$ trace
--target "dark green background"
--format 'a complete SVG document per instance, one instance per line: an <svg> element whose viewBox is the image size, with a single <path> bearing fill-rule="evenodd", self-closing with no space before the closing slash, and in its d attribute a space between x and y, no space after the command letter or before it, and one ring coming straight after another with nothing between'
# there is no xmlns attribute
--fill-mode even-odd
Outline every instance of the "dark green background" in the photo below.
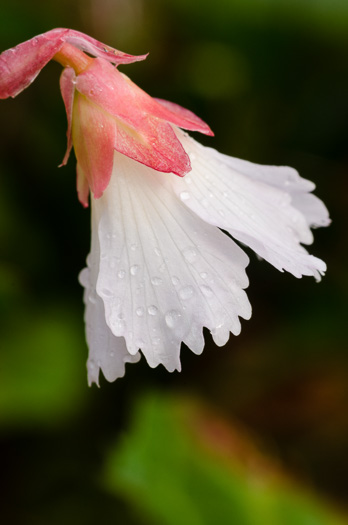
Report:
<svg viewBox="0 0 348 525"><path fill-rule="evenodd" d="M179 406L182 393L217 411L229 426L240 425L299 485L300 493L306 487L343 510L348 498L348 458L347 245L347 240L348 2L337 0L199 0L134 0L44 1L2 0L0 18L0 51L54 27L69 27L85 32L110 45L133 54L151 53L146 61L120 68L151 95L166 98L191 109L211 125L216 138L195 137L227 154L261 163L292 165L317 185L317 194L328 205L333 222L329 229L317 230L311 252L328 262L328 274L319 285L309 278L298 280L256 260L252 252L248 272L251 282L248 293L254 310L251 321L243 323L242 334L222 348L216 348L206 333L206 349L200 358L183 349L183 373L170 375L161 368L151 370L144 362L128 367L126 377L112 384L101 381L101 389L87 387L85 365L87 350L84 340L82 291L76 279L89 249L89 213L78 204L75 189L75 162L73 155L67 167L57 169L65 152L66 119L58 83L61 66L50 62L32 86L15 99L0 102L0 431L2 492L4 523L122 523L165 523L155 512L133 517L139 502L134 487L124 494L107 481L111 467L110 450L122 456L119 440L128 434L136 409L147 392L154 390L161 399L171 395ZM232 510L221 523L243 523ZM177 445L174 433L168 443L168 455ZM320 523L313 521L292 521L299 524ZM184 514L177 523L190 522ZM153 440L162 433L154 428ZM193 476L199 486L199 471ZM211 523L203 517L198 523Z"/></svg>

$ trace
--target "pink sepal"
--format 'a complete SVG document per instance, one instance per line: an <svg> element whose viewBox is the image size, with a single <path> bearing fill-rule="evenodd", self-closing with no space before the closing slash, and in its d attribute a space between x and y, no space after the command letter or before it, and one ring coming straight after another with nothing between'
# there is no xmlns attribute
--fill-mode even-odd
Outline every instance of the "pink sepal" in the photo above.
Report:
<svg viewBox="0 0 348 525"><path fill-rule="evenodd" d="M76 181L78 198L81 204L86 208L87 208L89 204L88 200L89 194L89 186L88 181L81 167L77 161L76 170L76 174L77 176Z"/></svg>
<svg viewBox="0 0 348 525"><path fill-rule="evenodd" d="M175 134L171 125L158 115L168 114L167 110L149 96L126 77L108 63L99 59L95 59L92 65L78 76L76 80L76 89L96 104L106 112L114 117L117 124L117 132L115 144L115 149L131 158L156 170L169 173L170 172L183 176L191 170L190 159ZM157 114L152 114L153 109Z"/></svg>
<svg viewBox="0 0 348 525"><path fill-rule="evenodd" d="M114 64L126 64L145 59L147 55L133 56L119 51L103 44L85 34L69 29L54 29L37 36L8 50L3 52L0 56L0 98L3 99L10 97L14 97L31 84L44 66L48 63L61 48L65 42L67 42L95 56L100 57Z"/></svg>
<svg viewBox="0 0 348 525"><path fill-rule="evenodd" d="M181 128L188 130L195 131L211 136L215 136L213 132L205 122L189 110L175 103L165 100L157 98L152 98L153 103L152 114L157 116L174 124ZM160 107L157 107L159 103Z"/></svg>
<svg viewBox="0 0 348 525"><path fill-rule="evenodd" d="M73 124L72 131L74 148L78 163L84 174L93 193L95 198L99 198L108 185L111 175L113 166L114 148L116 132L116 122L111 116L107 114L99 107L89 101L85 96L79 94L75 97L73 113ZM80 200L84 203L84 197L79 196ZM81 190L81 195L86 195Z"/></svg>
<svg viewBox="0 0 348 525"><path fill-rule="evenodd" d="M64 43L64 38L68 30L59 34L55 34L54 37L49 36L51 32L42 34L15 47L3 52L0 56L0 98L3 99L10 97L14 97L31 84L42 69L60 49Z"/></svg>
<svg viewBox="0 0 348 525"><path fill-rule="evenodd" d="M73 105L75 89L76 77L74 70L71 68L67 68L63 70L60 79L60 88L66 111L68 125L67 130L67 148L62 162L59 167L66 165L72 148L72 123Z"/></svg>
<svg viewBox="0 0 348 525"><path fill-rule="evenodd" d="M128 64L147 59L148 54L140 55L136 56L125 53L106 45L87 35L78 31L69 29L67 37L65 41L86 52L96 57L103 58L111 63L115 64L116 66L120 64ZM64 31L64 29L56 29L55 31Z"/></svg>

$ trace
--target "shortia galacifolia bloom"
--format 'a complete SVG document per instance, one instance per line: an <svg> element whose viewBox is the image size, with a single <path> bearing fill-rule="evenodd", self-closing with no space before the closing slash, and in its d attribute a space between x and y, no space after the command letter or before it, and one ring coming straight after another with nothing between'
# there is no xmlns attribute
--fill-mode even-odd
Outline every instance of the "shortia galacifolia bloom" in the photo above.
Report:
<svg viewBox="0 0 348 525"><path fill-rule="evenodd" d="M66 29L54 29L0 54L0 98L14 97L30 84L52 58L65 66L59 82L68 120L66 163L73 145L77 160L77 193L82 204L87 207L90 195L92 218L92 240L86 268L81 272L80 280L84 287L85 317L89 357L87 363L89 383L98 383L99 369L110 382L124 375L125 363L138 361L142 352L151 368L163 364L169 371L180 370L180 349L183 342L195 353L200 354L204 348L203 326L209 329L216 344L222 346L228 341L230 332L237 336L241 328L239 318L250 319L251 309L245 290L249 283L245 270L249 260L243 249L221 230L225 230L241 244L249 247L279 270L291 272L295 277L312 276L319 280L327 268L324 262L308 253L302 244L312 244L313 238L310 228L328 225L330 221L324 204L312 194L315 184L300 177L296 170L289 167L263 166L227 156L199 144L181 129L213 135L209 127L191 112L173 103L150 97L117 69L118 65L145 59L146 55L132 56L113 49L77 31Z"/></svg>

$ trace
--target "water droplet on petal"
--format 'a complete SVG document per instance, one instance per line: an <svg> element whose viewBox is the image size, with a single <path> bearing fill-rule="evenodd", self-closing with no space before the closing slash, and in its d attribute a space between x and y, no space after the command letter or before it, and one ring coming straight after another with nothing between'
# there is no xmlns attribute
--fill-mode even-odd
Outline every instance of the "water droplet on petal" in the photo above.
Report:
<svg viewBox="0 0 348 525"><path fill-rule="evenodd" d="M188 200L190 197L190 193L186 191L184 191L180 193L180 199L183 201Z"/></svg>
<svg viewBox="0 0 348 525"><path fill-rule="evenodd" d="M181 314L179 311L175 310L170 310L165 316L165 320L168 327L173 329L178 322L181 316Z"/></svg>
<svg viewBox="0 0 348 525"><path fill-rule="evenodd" d="M182 300L186 300L190 298L194 295L194 288L191 286L186 286L179 291L179 295Z"/></svg>
<svg viewBox="0 0 348 525"><path fill-rule="evenodd" d="M123 279L125 276L125 270L121 269L118 273L118 278Z"/></svg>
<svg viewBox="0 0 348 525"><path fill-rule="evenodd" d="M207 297L211 297L213 295L213 291L212 290L209 286L205 285L202 285L200 288L203 294Z"/></svg>
<svg viewBox="0 0 348 525"><path fill-rule="evenodd" d="M154 250L155 254L158 256L162 255L161 254L161 252L159 248L155 247Z"/></svg>
<svg viewBox="0 0 348 525"><path fill-rule="evenodd" d="M111 351L109 355L111 356L109 357L114 357L114 355L115 355L113 351Z"/></svg>
<svg viewBox="0 0 348 525"><path fill-rule="evenodd" d="M197 254L194 248L193 247L189 247L184 250L183 253L184 258L190 263L194 262L197 256Z"/></svg>
<svg viewBox="0 0 348 525"><path fill-rule="evenodd" d="M173 276L171 280L172 280L172 284L175 286L179 284L179 282L180 282L178 277L174 276Z"/></svg>
<svg viewBox="0 0 348 525"><path fill-rule="evenodd" d="M130 249L133 251L136 251L138 247L138 244L134 243L130 245Z"/></svg>
<svg viewBox="0 0 348 525"><path fill-rule="evenodd" d="M131 265L130 271L131 275L135 276L137 274L139 269L139 265L133 265L132 267Z"/></svg>
<svg viewBox="0 0 348 525"><path fill-rule="evenodd" d="M101 290L101 294L107 297L111 297L113 295L112 291L108 290L110 289L104 288Z"/></svg>
<svg viewBox="0 0 348 525"><path fill-rule="evenodd" d="M136 315L140 317L142 317L144 314L144 308L142 307L138 307L136 310Z"/></svg>
<svg viewBox="0 0 348 525"><path fill-rule="evenodd" d="M153 277L152 279L151 277L151 282L154 286L158 286L158 285L162 284L163 281L162 280L160 277Z"/></svg>
<svg viewBox="0 0 348 525"><path fill-rule="evenodd" d="M153 316L157 315L158 311L158 309L155 305L151 305L148 307L148 311L149 315L153 315Z"/></svg>
<svg viewBox="0 0 348 525"><path fill-rule="evenodd" d="M87 366L89 370L94 370L95 366L95 363L93 359L89 359L87 363Z"/></svg>
<svg viewBox="0 0 348 525"><path fill-rule="evenodd" d="M206 272L202 272L200 275L202 279L206 279L208 275Z"/></svg>

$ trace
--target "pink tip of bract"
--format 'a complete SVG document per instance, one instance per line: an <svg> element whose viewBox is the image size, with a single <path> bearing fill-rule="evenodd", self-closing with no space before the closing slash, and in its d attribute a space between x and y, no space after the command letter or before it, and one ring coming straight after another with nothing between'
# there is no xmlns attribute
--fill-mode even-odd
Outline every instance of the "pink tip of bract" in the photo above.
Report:
<svg viewBox="0 0 348 525"><path fill-rule="evenodd" d="M159 117L164 119L184 129L192 131L196 131L210 136L214 136L213 132L205 122L188 109L184 108L179 105L172 102L157 98L152 99L160 104L161 108L154 110L154 114Z"/></svg>
<svg viewBox="0 0 348 525"><path fill-rule="evenodd" d="M122 52L105 45L89 36L74 30L60 28L52 30L37 36L8 50L3 52L0 56L0 98L3 99L16 96L33 82L41 70L54 56L62 47L65 41L84 51L88 52L94 56L102 58L116 65L121 64L126 64L145 59L147 55L133 56Z"/></svg>

